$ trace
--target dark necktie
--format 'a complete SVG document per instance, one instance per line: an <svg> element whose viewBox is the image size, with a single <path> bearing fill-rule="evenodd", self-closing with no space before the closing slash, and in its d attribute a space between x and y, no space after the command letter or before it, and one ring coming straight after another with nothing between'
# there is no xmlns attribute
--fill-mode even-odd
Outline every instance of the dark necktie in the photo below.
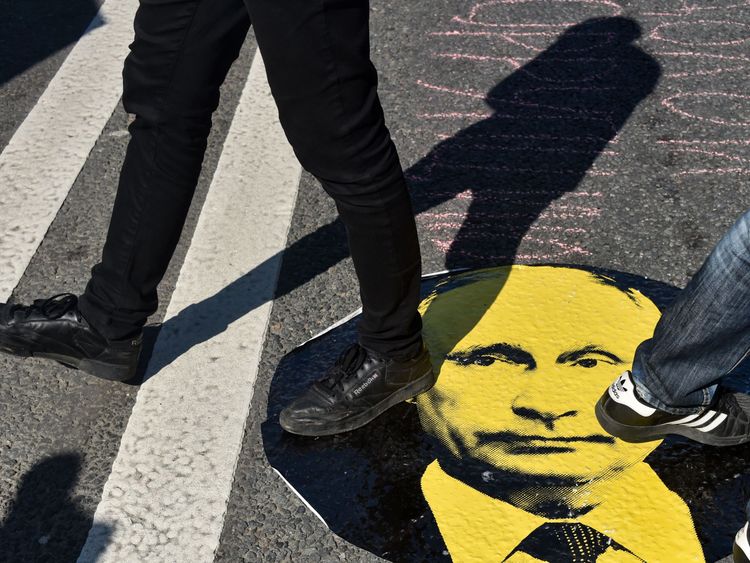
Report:
<svg viewBox="0 0 750 563"><path fill-rule="evenodd" d="M595 563L598 557L607 551L611 547L617 550L628 551L609 537L584 524L578 523L546 523L536 529L519 544L511 554L518 552L522 552L532 556L539 560L554 563Z"/></svg>

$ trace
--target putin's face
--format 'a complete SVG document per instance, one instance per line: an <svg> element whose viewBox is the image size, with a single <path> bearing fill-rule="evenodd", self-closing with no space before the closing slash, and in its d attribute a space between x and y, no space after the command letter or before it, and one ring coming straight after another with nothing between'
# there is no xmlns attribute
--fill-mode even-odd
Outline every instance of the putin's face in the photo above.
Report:
<svg viewBox="0 0 750 563"><path fill-rule="evenodd" d="M621 371L630 369L637 344L650 337L661 313L651 301L633 289L629 295L585 271L571 268L536 266L513 266L484 271L481 275L471 274L466 282L426 300L422 305L425 337L439 371L436 387L416 399L422 426L459 459L472 458L497 469L533 475L587 480L615 472L643 459L657 444L633 445L615 439L604 432L594 416L594 406L602 392ZM458 320L469 318L468 325Z"/></svg>

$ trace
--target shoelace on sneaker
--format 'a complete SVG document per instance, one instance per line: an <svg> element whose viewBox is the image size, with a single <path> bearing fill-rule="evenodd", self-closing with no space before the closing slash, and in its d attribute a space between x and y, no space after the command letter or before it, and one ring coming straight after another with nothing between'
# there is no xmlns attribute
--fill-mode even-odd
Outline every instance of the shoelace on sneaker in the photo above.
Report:
<svg viewBox="0 0 750 563"><path fill-rule="evenodd" d="M363 364L367 356L367 352L360 345L355 343L346 349L339 357L335 363L328 371L325 376L321 381L324 386L331 391L343 392L343 381L355 373Z"/></svg>
<svg viewBox="0 0 750 563"><path fill-rule="evenodd" d="M52 320L60 318L71 309L76 306L78 299L76 295L69 293L61 293L46 299L36 299L30 306L16 305L11 309L11 315L16 311L21 310L26 318L30 317L33 313L38 312L43 316Z"/></svg>

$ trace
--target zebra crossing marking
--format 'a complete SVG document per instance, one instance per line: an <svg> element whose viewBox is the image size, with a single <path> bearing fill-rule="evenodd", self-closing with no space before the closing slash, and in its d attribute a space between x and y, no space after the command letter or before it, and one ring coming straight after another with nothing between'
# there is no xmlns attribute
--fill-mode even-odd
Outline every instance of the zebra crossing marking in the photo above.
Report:
<svg viewBox="0 0 750 563"><path fill-rule="evenodd" d="M78 561L82 562L170 561L211 562L217 549L252 396L281 260L295 203L301 169L279 125L277 110L270 93L261 57L257 51L209 191L165 317L165 323L156 343L145 383L141 387L86 542ZM211 323L222 308L234 309L249 298L264 303L217 332ZM185 310L203 307L205 312L190 317L196 322L184 322ZM225 292L226 287L239 283L241 291ZM205 339L204 323L215 336ZM197 343L182 353L185 341Z"/></svg>
<svg viewBox="0 0 750 563"><path fill-rule="evenodd" d="M19 127L0 156L0 301L7 301L26 269L64 201L118 102L122 92L121 70L133 35L132 21L138 4L137 0L108 0L103 5L24 121Z"/></svg>

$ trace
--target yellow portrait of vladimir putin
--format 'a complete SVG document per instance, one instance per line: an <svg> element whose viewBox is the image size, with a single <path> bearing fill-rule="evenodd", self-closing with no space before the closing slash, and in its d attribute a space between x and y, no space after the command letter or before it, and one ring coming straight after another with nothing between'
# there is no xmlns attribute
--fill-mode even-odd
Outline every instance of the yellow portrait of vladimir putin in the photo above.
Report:
<svg viewBox="0 0 750 563"><path fill-rule="evenodd" d="M525 266L515 265L452 274L430 284L420 307L424 337L438 375L435 387L408 403L395 407L365 428L327 440L303 440L283 434L274 415L304 381L299 381L300 366L323 365L356 332L356 317L305 345L282 361L269 393L269 420L264 429L264 445L271 464L331 529L345 539L391 561L404 561L599 563L615 562L684 563L706 561L693 516L705 542L730 540L738 525L705 504L683 468L673 468L687 459L706 459L704 450L685 450L685 444L625 443L603 432L594 415L595 401L617 375L630 368L638 344L651 336L662 307L675 288L632 275L571 266ZM697 502L694 514L676 491ZM671 453L673 445L680 448L679 463Z"/></svg>
<svg viewBox="0 0 750 563"><path fill-rule="evenodd" d="M428 466L421 479L422 491L453 561L461 562L589 561L704 561L689 510L643 460L659 443L629 444L611 437L602 430L594 415L594 403L608 383L631 365L637 345L651 335L660 314L655 304L636 290L619 287L609 279L580 269L545 266L514 266L478 271L452 277L440 284L421 305L425 338L438 373L437 386L416 399L420 422L427 433L439 441L445 453Z"/></svg>

